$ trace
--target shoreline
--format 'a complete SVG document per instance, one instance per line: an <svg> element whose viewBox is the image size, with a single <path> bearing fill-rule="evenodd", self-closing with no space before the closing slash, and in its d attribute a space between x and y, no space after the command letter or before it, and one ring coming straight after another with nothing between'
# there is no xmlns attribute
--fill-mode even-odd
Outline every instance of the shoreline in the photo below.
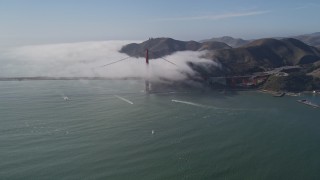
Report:
<svg viewBox="0 0 320 180"><path fill-rule="evenodd" d="M76 80L144 80L144 78L138 77L114 78L108 77L56 77L42 76L38 76L36 77L0 77L0 82L11 81L54 81L65 80L69 81ZM266 89L254 88L247 88L249 89L243 88L230 88L226 87L226 88L213 89L211 90L218 91L254 91L267 94L276 95L280 93L284 93L284 95L289 96L295 96L293 97L299 96L302 94L309 94L320 95L320 91L319 90L309 91L293 92L287 91L275 91Z"/></svg>
<svg viewBox="0 0 320 180"><path fill-rule="evenodd" d="M298 92L282 91L275 91L263 89L259 90L256 90L259 92L269 94L274 95L278 93L284 93L285 96L289 96L296 97L301 96L303 94L307 94L320 95L320 92L319 91L313 92L315 91L304 91Z"/></svg>

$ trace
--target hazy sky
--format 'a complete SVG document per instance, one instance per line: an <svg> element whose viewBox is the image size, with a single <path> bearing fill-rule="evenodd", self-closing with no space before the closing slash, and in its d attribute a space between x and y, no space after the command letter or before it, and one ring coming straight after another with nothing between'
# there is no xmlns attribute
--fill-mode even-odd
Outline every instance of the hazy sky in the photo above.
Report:
<svg viewBox="0 0 320 180"><path fill-rule="evenodd" d="M152 37L171 37L184 40L199 40L212 37L227 35L246 38L295 35L320 31L320 24L318 18L320 14L320 0L204 0L0 0L0 44L50 42L63 42L105 40L142 40Z"/></svg>

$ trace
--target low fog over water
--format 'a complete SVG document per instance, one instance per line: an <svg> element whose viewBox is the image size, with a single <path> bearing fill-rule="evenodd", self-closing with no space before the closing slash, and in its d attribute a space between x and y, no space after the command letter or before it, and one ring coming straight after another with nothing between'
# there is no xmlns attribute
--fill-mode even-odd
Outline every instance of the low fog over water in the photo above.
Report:
<svg viewBox="0 0 320 180"><path fill-rule="evenodd" d="M102 67L103 65L128 57L127 55L119 52L121 47L134 41L97 41L95 42L67 43L59 44L36 45L28 46L15 47L0 51L0 77L35 76L71 77L108 77L112 78L133 77L142 77L149 76L154 79L161 77L177 80L183 80L187 74L191 75L195 73L187 64L187 62L193 62L214 63L212 60L199 58L206 53L205 51L197 52L188 51L178 52L164 58L176 64L176 66L161 59L154 59L150 60L150 64L147 70L144 58L131 58L109 66Z"/></svg>

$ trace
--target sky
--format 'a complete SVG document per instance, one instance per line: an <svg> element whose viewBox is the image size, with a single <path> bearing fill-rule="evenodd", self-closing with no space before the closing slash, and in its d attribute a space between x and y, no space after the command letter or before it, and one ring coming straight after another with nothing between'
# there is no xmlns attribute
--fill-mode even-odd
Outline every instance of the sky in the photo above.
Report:
<svg viewBox="0 0 320 180"><path fill-rule="evenodd" d="M151 37L170 37L182 40L199 40L227 35L247 39L281 36L287 36L311 33L320 31L320 24L318 20L320 16L320 2L316 0L205 0L0 0L0 45L35 43L55 43L112 40L145 40Z"/></svg>

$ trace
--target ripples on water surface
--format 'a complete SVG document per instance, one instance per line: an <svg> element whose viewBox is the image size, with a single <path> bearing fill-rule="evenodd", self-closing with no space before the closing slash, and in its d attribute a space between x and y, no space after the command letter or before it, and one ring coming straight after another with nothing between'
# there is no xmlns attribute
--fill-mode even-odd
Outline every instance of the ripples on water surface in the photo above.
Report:
<svg viewBox="0 0 320 180"><path fill-rule="evenodd" d="M320 179L320 109L314 109L294 101L303 97L292 97L274 98L269 95L255 92L227 92L226 94L217 92L186 91L182 92L154 94L147 95L141 92L144 83L139 81L25 81L20 82L0 82L0 179L149 179L292 179ZM320 104L320 98L315 96L304 97ZM65 96L69 97L69 101L63 100Z"/></svg>

